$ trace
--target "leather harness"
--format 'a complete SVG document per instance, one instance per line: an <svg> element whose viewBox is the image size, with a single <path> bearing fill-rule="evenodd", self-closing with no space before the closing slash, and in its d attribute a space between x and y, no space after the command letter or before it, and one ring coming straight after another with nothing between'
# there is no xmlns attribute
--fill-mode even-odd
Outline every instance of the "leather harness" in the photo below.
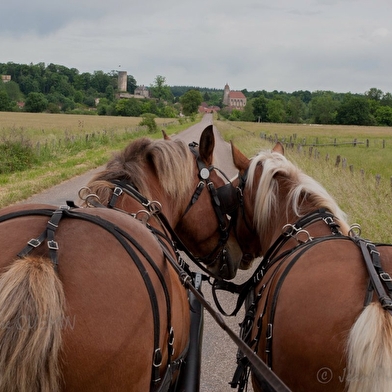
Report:
<svg viewBox="0 0 392 392"><path fill-rule="evenodd" d="M382 245L392 246L388 244L374 244L356 235L350 236L345 236L341 234L332 214L322 208L300 219L293 225L288 225L286 230L282 233L266 253L250 279L241 285L236 285L230 282L215 282L213 289L214 297L218 306L215 290L221 289L240 294L234 311L230 315L235 315L246 300L248 301L244 321L240 324L241 328L240 335L255 352L262 333L262 317L268 317L267 329L265 332L266 346L265 350L268 368L272 369L272 359L273 323L280 290L291 269L300 258L311 248L323 242L338 239L354 242L361 250L370 280L365 302L365 306L369 304L374 290L383 308L392 315L392 279L388 273L384 271L381 265L380 254L377 250L377 246ZM307 226L320 220L324 221L331 230L331 235L315 238L309 238L309 240L281 253L278 252L292 235L302 230ZM239 387L238 391L243 391L248 381L250 366L246 357L239 351L237 355L237 361L238 365L231 384L233 388ZM251 340L251 335L259 302L263 296L267 296L260 317L257 321L257 331L255 337ZM268 281L261 286L258 293L252 292L262 280L267 270L272 266L278 264ZM280 270L280 275L273 291L265 289L284 264L284 271ZM288 264L283 263L289 256L293 257ZM271 303L269 312L267 312L267 303Z"/></svg>
<svg viewBox="0 0 392 392"><path fill-rule="evenodd" d="M143 247L138 243L136 239L120 228L112 223L98 216L83 213L83 209L79 208L74 209L67 206L62 206L58 209L42 209L26 210L10 213L0 217L0 223L4 221L23 216L29 216L33 215L44 216L48 216L49 218L46 228L41 235L28 241L27 245L17 255L21 258L25 257L35 249L44 244L45 239L49 252L49 256L52 262L54 269L58 272L59 266L57 252L59 248L59 244L55 240L55 233L61 219L66 218L85 220L101 227L113 235L120 243L127 252L137 267L148 292L153 315L154 335L154 343L152 373L151 388L152 391L160 392L167 391L170 385L172 379L172 375L179 369L186 355L187 348L175 359L172 358L174 351L173 347L174 339L174 331L171 325L171 303L168 288L161 272L151 257ZM163 290L166 302L166 308L168 340L168 356L166 372L162 380L160 377L160 368L162 364L162 353L159 341L160 331L160 319L159 310L156 292L152 281L135 249L140 252L150 265L157 276L159 280ZM154 234L162 248L165 258L170 257L171 264L178 263L184 267L184 260L174 260L169 249L172 245L168 238L157 230L150 227L150 231ZM172 250L176 255L178 254L173 247Z"/></svg>

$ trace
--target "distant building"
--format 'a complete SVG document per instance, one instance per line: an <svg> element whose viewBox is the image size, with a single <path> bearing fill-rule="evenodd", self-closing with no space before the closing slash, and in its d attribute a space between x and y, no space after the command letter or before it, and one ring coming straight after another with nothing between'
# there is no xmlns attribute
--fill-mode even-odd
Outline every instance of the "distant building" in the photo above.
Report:
<svg viewBox="0 0 392 392"><path fill-rule="evenodd" d="M6 83L10 81L11 81L11 75L1 75L1 78L2 82Z"/></svg>
<svg viewBox="0 0 392 392"><path fill-rule="evenodd" d="M243 110L246 105L247 101L247 100L244 94L240 91L231 91L229 86L227 83L224 88L223 99L223 105L228 107L230 109L234 109Z"/></svg>
<svg viewBox="0 0 392 392"><path fill-rule="evenodd" d="M216 106L209 106L206 102L202 102L198 109L198 112L202 114L207 113L211 113L218 112L220 109L220 107Z"/></svg>
<svg viewBox="0 0 392 392"><path fill-rule="evenodd" d="M126 92L127 90L127 71L119 71L118 74L118 91L122 92Z"/></svg>
<svg viewBox="0 0 392 392"><path fill-rule="evenodd" d="M149 98L149 91L144 85L140 85L142 86L139 86L135 89L134 94L136 96L141 96L145 98Z"/></svg>

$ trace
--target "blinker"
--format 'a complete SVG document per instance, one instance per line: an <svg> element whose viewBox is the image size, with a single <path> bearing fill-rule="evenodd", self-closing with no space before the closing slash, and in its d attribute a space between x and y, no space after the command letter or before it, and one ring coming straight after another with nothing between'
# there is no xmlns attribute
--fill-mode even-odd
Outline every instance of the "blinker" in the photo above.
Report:
<svg viewBox="0 0 392 392"><path fill-rule="evenodd" d="M217 195L220 202L220 208L223 213L233 217L239 206L239 200L237 192L237 188L236 188L230 183L222 186L216 189Z"/></svg>

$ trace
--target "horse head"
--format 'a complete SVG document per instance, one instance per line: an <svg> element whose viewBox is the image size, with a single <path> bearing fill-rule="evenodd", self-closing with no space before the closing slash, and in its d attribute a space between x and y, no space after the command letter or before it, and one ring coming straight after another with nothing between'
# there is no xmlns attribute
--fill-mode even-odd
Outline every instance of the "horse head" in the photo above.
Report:
<svg viewBox="0 0 392 392"><path fill-rule="evenodd" d="M162 228L162 217L173 230L171 234L174 240L191 252L195 259L203 263L213 275L227 279L234 277L241 261L242 253L231 227L230 220L227 216L225 208L221 205L220 198L222 187L226 186L224 180L217 174L213 164L213 154L215 143L212 126L208 126L203 132L198 143L192 143L188 146L180 140L172 140L164 133L164 140L153 140L142 138L134 141L112 159L103 172L97 174L87 186L87 192L90 200L94 201L94 194L100 203L135 215L149 224Z"/></svg>
<svg viewBox="0 0 392 392"><path fill-rule="evenodd" d="M227 279L232 279L240 266L242 255L239 245L232 229L232 223L228 216L237 208L236 190L231 183L226 184L218 172L223 173L213 165L213 156L215 141L212 124L202 132L199 143L190 143L189 148L193 156L194 165L192 174L193 180L192 192L189 196L181 217L175 227L175 231L181 239L184 244L198 260L205 264L212 274ZM170 141L169 137L163 132L165 141Z"/></svg>
<svg viewBox="0 0 392 392"><path fill-rule="evenodd" d="M242 197L241 206L236 225L236 232L237 238L245 257L250 259L254 256L263 255L281 233L284 228L317 209L321 208L330 212L338 219L343 231L347 232L346 217L333 199L319 183L304 173L284 156L284 147L279 141L272 150L262 151L250 160L232 144L232 153L234 164L239 171L238 178L234 183L240 190Z"/></svg>
<svg viewBox="0 0 392 392"><path fill-rule="evenodd" d="M252 159L248 158L231 142L233 160L235 167L239 170L237 179L232 184L238 188L241 198L240 206L236 222L236 236L241 248L244 253L242 263L251 265L254 258L263 255L268 245L265 245L263 239L270 236L269 230L263 226L262 232L258 226L258 216L256 216L255 211L260 211L257 207L258 193L261 187L260 183L263 171L263 164L254 160L252 165ZM284 148L282 144L278 142L271 152L284 156Z"/></svg>

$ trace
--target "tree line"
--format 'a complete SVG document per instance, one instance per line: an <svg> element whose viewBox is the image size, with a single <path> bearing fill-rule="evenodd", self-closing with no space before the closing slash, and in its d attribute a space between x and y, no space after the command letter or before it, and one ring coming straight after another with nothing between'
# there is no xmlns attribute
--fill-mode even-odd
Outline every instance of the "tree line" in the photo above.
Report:
<svg viewBox="0 0 392 392"><path fill-rule="evenodd" d="M290 93L279 91L242 91L247 98L247 104L244 110L232 110L223 105L223 89L191 86L168 86L164 76L158 75L148 88L150 93L150 99L118 98L118 71L105 72L99 71L81 73L76 69L50 63L26 64L0 63L0 75L11 75L11 81L0 84L0 111L18 111L110 115L131 116L139 116L148 113L161 117L176 117L181 113L188 115L196 113L201 103L220 108L219 115L231 120L285 123L301 123L392 126L392 94L383 92L377 88L371 88L363 94L337 93L330 91L297 91ZM127 92L132 95L138 85L133 75L128 75Z"/></svg>
<svg viewBox="0 0 392 392"><path fill-rule="evenodd" d="M352 125L369 125L392 126L392 93L383 93L379 88L371 88L363 94L343 93L336 93L332 91L296 91L292 93L274 91L268 92L264 90L250 93L245 90L243 92L247 98L247 105L243 111L232 111L223 115L232 120L239 119L243 121L253 121L283 123L306 123Z"/></svg>

